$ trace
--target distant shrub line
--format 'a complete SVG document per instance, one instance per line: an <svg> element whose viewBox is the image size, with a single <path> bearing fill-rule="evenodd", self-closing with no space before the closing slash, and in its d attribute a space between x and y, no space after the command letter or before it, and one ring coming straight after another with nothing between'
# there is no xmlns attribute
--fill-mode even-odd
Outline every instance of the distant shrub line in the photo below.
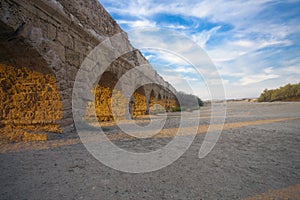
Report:
<svg viewBox="0 0 300 200"><path fill-rule="evenodd" d="M297 84L288 84L282 87L275 89L271 90L265 89L258 99L259 102L263 102L282 101L291 101L293 100L300 101L300 82Z"/></svg>

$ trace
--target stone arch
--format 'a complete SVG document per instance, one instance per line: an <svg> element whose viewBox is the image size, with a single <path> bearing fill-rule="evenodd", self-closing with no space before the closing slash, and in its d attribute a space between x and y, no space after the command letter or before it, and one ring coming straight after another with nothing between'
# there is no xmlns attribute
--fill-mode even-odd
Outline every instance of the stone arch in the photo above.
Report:
<svg viewBox="0 0 300 200"><path fill-rule="evenodd" d="M139 117L145 114L146 114L147 108L147 101L144 87L142 86L138 88L137 88L133 94L132 99L133 99L132 110L132 117L135 118Z"/></svg>
<svg viewBox="0 0 300 200"><path fill-rule="evenodd" d="M154 106L157 102L156 99L157 101L157 96L154 89L152 89L150 93L149 98L148 108L149 112L153 112L152 113L156 111L156 107Z"/></svg>
<svg viewBox="0 0 300 200"><path fill-rule="evenodd" d="M133 63L131 63L124 58L129 57L131 53L127 53L116 59L108 66L107 70L102 74L101 78L98 83L93 92L95 96L95 104L89 103L86 114L86 118L90 118L92 113L96 113L99 122L103 122L114 121L114 117L120 117L121 119L125 119L122 117L126 116L126 108L128 108L132 118L145 114L146 110L146 98L145 94L144 87L140 87L136 89L132 96L124 96L121 91L122 89L126 89L127 85L135 85L136 80L135 76L129 78L128 81L117 86L121 88L115 88L118 81L126 72L134 67ZM118 113L115 112L113 116L111 103L115 103L119 109L113 110ZM115 92L117 99L112 100L116 102L111 102L113 92ZM95 112L92 112L94 108ZM127 105L124 103L128 103Z"/></svg>
<svg viewBox="0 0 300 200"><path fill-rule="evenodd" d="M175 110L173 109L177 110L180 106L177 98L176 95L175 95L172 93L170 93L169 96L169 105L171 110Z"/></svg>
<svg viewBox="0 0 300 200"><path fill-rule="evenodd" d="M158 92L157 99L158 100L162 100L162 95L159 93Z"/></svg>
<svg viewBox="0 0 300 200"><path fill-rule="evenodd" d="M63 106L57 83L56 75L49 65L47 61L38 50L34 47L32 43L20 34L24 25L21 26L17 32L0 22L0 87L1 109L0 113L1 141L18 141L45 140L53 133L61 133L62 129L59 125L63 116Z"/></svg>
<svg viewBox="0 0 300 200"><path fill-rule="evenodd" d="M95 97L95 103L96 115L99 122L114 121L114 117L112 111L112 104L120 104L125 101L125 99L119 90L115 89L115 86L118 80L118 75L115 73L111 71L107 71L102 74L102 75L95 89L95 91L91 91L94 93ZM116 110L119 112L114 114L119 115L125 116L125 108L122 106L120 106L120 110ZM113 103L112 101L112 96L113 92L117 92L115 98Z"/></svg>
<svg viewBox="0 0 300 200"><path fill-rule="evenodd" d="M160 93L162 92L161 90L158 94L157 101L156 111L159 112L164 112L165 110L165 101L163 95Z"/></svg>
<svg viewBox="0 0 300 200"><path fill-rule="evenodd" d="M167 96L166 94L165 101L165 109L167 112L171 111L170 103L169 98L168 94Z"/></svg>
<svg viewBox="0 0 300 200"><path fill-rule="evenodd" d="M164 110L162 107L163 105L163 99L160 93L157 93L156 101L155 112L157 113L165 111Z"/></svg>
<svg viewBox="0 0 300 200"><path fill-rule="evenodd" d="M163 105L165 109L165 111L170 111L170 109L168 105L168 101L169 101L167 93L167 90L163 90Z"/></svg>

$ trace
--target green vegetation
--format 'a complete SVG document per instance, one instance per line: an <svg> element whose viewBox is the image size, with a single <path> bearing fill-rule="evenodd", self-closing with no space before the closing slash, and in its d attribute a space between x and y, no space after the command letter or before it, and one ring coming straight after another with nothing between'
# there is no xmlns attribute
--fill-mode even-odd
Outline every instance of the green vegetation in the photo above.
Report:
<svg viewBox="0 0 300 200"><path fill-rule="evenodd" d="M174 113L175 112L180 111L187 111L198 110L203 104L202 100L198 97L194 95L190 94L187 94L181 91L176 94L177 98L181 105L180 104L180 108L173 108Z"/></svg>
<svg viewBox="0 0 300 200"><path fill-rule="evenodd" d="M290 101L294 100L299 101L300 99L300 82L297 84L288 84L280 88L271 90L265 89L258 99L259 102L263 102L282 101Z"/></svg>

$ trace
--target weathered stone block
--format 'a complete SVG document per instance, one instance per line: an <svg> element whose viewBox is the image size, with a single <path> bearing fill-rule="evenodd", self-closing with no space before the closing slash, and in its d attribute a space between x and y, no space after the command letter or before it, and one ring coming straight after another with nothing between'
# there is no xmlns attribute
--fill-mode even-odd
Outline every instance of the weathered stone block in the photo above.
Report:
<svg viewBox="0 0 300 200"><path fill-rule="evenodd" d="M62 28L61 26L57 28L57 35L56 40L60 42L63 46L68 47L70 49L74 49L74 40L72 36L71 36L69 31L68 33L68 29L64 28Z"/></svg>
<svg viewBox="0 0 300 200"><path fill-rule="evenodd" d="M72 49L66 48L65 51L66 58L66 62L73 66L79 67L81 63L80 62L80 53L76 52Z"/></svg>

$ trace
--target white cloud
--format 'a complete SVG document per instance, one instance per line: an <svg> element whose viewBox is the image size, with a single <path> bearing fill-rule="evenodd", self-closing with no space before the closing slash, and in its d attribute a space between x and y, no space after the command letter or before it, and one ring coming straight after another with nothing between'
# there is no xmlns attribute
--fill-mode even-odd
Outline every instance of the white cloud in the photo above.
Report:
<svg viewBox="0 0 300 200"><path fill-rule="evenodd" d="M253 48L256 44L255 45L254 41L244 40L240 40L232 42L232 44L238 46L248 48Z"/></svg>
<svg viewBox="0 0 300 200"><path fill-rule="evenodd" d="M174 54L172 54L168 52L159 51L159 52L160 53L156 54L158 59L170 63L170 65L175 65L173 66L180 65L186 65L188 64L185 60L178 56Z"/></svg>
<svg viewBox="0 0 300 200"><path fill-rule="evenodd" d="M151 27L156 27L156 23L152 21L146 20L145 19L143 20L130 21L124 20L118 20L117 22L120 24L125 24L131 27L132 28L136 28Z"/></svg>
<svg viewBox="0 0 300 200"><path fill-rule="evenodd" d="M283 69L283 71L285 71L287 73L300 74L300 64L296 66L290 66ZM300 82L300 79L299 80Z"/></svg>
<svg viewBox="0 0 300 200"><path fill-rule="evenodd" d="M188 73L195 74L198 72L193 68L188 66L184 66L178 67L174 66L174 67L166 69L164 70L167 72L171 72L184 73Z"/></svg>
<svg viewBox="0 0 300 200"><path fill-rule="evenodd" d="M264 40L266 41L261 41L259 44L258 48L256 49L259 49L272 46L277 45L285 46L289 46L293 44L292 43L290 40Z"/></svg>
<svg viewBox="0 0 300 200"><path fill-rule="evenodd" d="M177 75L178 76L174 75L168 75L164 74L163 77L167 82L171 82L170 83L175 85L180 84L184 81L182 80L186 80L182 77Z"/></svg>
<svg viewBox="0 0 300 200"><path fill-rule="evenodd" d="M270 79L278 78L279 76L280 75L273 74L270 74L266 75L249 75L251 76L244 77L241 79L240 80L241 85L247 85L260 82Z"/></svg>
<svg viewBox="0 0 300 200"><path fill-rule="evenodd" d="M193 40L197 43L203 48L205 48L206 43L210 38L212 35L216 33L219 28L220 30L220 26L218 26L213 28L208 31L203 31L199 33L191 35L192 40Z"/></svg>
<svg viewBox="0 0 300 200"><path fill-rule="evenodd" d="M165 25L162 27L173 29L181 29L184 30L189 28L186 26L181 25L167 24L169 25Z"/></svg>
<svg viewBox="0 0 300 200"><path fill-rule="evenodd" d="M246 54L252 53L259 50L267 47L271 47L276 45L281 47L285 46L289 46L292 45L292 42L288 40L276 41L278 40L269 39L271 40L259 38L258 39L246 40L236 40L230 41L228 40L224 42L219 46L215 46L207 51L212 60L217 63L220 63L232 60L234 60Z"/></svg>
<svg viewBox="0 0 300 200"><path fill-rule="evenodd" d="M156 56L153 55L148 55L144 57L148 60L150 60Z"/></svg>
<svg viewBox="0 0 300 200"><path fill-rule="evenodd" d="M273 67L267 67L269 68L265 68L263 71L268 74L272 73L273 71Z"/></svg>

